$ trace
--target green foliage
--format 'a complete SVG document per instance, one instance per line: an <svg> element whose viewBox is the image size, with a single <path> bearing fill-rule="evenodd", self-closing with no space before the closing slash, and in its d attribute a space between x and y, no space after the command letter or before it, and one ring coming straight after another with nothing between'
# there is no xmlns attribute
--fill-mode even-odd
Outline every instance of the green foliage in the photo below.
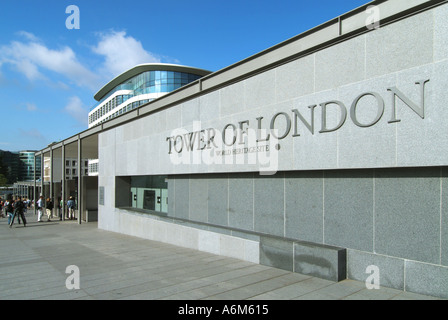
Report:
<svg viewBox="0 0 448 320"><path fill-rule="evenodd" d="M0 187L2 187L7 186L8 180L6 176L7 174L7 169L4 165L3 162L3 158L4 157L0 156Z"/></svg>
<svg viewBox="0 0 448 320"><path fill-rule="evenodd" d="M7 182L8 182L7 178L2 174L0 174L0 187L4 187L7 186Z"/></svg>

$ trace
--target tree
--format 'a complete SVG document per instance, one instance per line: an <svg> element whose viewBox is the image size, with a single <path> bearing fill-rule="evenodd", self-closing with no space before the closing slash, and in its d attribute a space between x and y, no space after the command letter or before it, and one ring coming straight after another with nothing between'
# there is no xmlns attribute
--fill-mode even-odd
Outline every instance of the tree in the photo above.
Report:
<svg viewBox="0 0 448 320"><path fill-rule="evenodd" d="M0 187L4 187L7 186L7 182L8 182L7 178L2 174L0 174Z"/></svg>
<svg viewBox="0 0 448 320"><path fill-rule="evenodd" d="M7 176L6 178L7 173L7 169L3 164L3 158L0 154L0 187L3 187L7 185L8 181Z"/></svg>

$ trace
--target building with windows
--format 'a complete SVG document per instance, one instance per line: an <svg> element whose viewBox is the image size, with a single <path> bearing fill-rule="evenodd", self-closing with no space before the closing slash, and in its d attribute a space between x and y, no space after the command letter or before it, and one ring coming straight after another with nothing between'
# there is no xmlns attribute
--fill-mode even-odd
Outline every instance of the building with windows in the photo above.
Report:
<svg viewBox="0 0 448 320"><path fill-rule="evenodd" d="M19 168L19 180L22 181L33 181L35 175L34 171L36 167L36 172L37 176L41 176L40 175L41 168L40 159L37 160L35 165L35 156L34 158L35 151L20 151L19 154L19 159L20 163Z"/></svg>
<svg viewBox="0 0 448 320"><path fill-rule="evenodd" d="M65 180L72 180L78 178L78 159L74 158L65 158ZM56 161L52 166L50 157L46 157L44 160L44 166L43 164L44 172L43 177L45 182L49 182L51 179L51 170L58 172L62 171L60 161ZM88 160L81 160L81 172L83 176L88 176Z"/></svg>
<svg viewBox="0 0 448 320"><path fill-rule="evenodd" d="M40 179L42 167L40 158L35 156L35 151L26 150L15 153L15 158L17 163L18 173L12 185L13 190L12 195L16 196L20 196L29 199L33 199L34 195L34 189L35 179Z"/></svg>
<svg viewBox="0 0 448 320"><path fill-rule="evenodd" d="M13 152L0 150L0 163L1 173L6 179L6 185L11 185L19 180L20 165L19 156L18 152Z"/></svg>
<svg viewBox="0 0 448 320"><path fill-rule="evenodd" d="M104 86L94 97L99 102L89 113L88 118L89 127L97 125L121 115L137 108L142 105L147 103L168 93L176 90L187 84L197 80L203 76L211 73L210 71L178 65L168 64L156 64L152 63L139 65L121 74Z"/></svg>
<svg viewBox="0 0 448 320"><path fill-rule="evenodd" d="M36 153L37 157L51 157L62 164L63 174L66 158L99 160L98 177L78 176L76 186L80 213L92 210L98 211L98 228L236 258L335 281L348 278L365 282L370 278L369 270L378 270L382 286L448 298L448 137L448 90L448 1L434 0L399 1L377 0L367 4L221 70L204 76L154 100L128 111L123 115L101 123ZM100 100L125 80L120 80L101 91ZM380 13L381 21L370 25L372 10ZM50 182L50 195L60 190L52 186L61 176ZM105 107L94 121L107 116ZM62 198L67 199L67 190L62 187Z"/></svg>
<svg viewBox="0 0 448 320"><path fill-rule="evenodd" d="M41 165L40 158L35 159L35 151L28 150L16 152L12 152L0 150L0 166L4 172L3 174L7 179L7 184L10 185L19 181L33 181L35 175L34 170L36 169L36 175L40 177L41 171ZM35 166L35 160L36 161L36 168Z"/></svg>

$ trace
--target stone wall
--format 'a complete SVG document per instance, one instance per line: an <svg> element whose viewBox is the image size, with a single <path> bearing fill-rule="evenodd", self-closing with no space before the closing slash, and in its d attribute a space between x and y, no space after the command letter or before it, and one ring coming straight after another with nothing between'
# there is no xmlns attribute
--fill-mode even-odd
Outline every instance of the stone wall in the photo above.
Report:
<svg viewBox="0 0 448 320"><path fill-rule="evenodd" d="M99 186L104 188L104 205L99 205L99 228L137 235L215 252L302 272L295 248L300 248L309 256L312 251L318 258L310 274L318 273L327 263L337 272L320 272L340 281L339 271L345 270L347 277L363 281L367 278L366 269L369 265L378 265L383 285L411 291L448 297L448 233L447 225L448 107L448 49L448 5L444 4L344 40L305 54L293 60L280 61L259 73L227 82L217 89L207 91L101 133L99 137L99 155L100 159ZM116 177L133 175L168 175L169 209L166 217L155 213L142 214L116 208ZM167 228L173 231L161 238L154 236ZM235 68L244 69L244 63Z"/></svg>

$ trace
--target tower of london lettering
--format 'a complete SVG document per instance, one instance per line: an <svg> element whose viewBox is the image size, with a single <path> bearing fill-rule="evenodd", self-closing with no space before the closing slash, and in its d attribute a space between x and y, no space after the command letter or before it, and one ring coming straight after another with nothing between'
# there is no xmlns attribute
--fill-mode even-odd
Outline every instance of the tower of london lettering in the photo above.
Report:
<svg viewBox="0 0 448 320"><path fill-rule="evenodd" d="M416 102L411 100L406 94L396 87L391 87L386 89L389 100L384 99L381 94L373 91L361 93L349 105L341 101L333 100L311 105L304 108L287 110L275 113L269 120L262 116L256 118L225 124L222 129L210 128L173 135L166 138L168 145L168 154L197 150L208 150L214 148L223 148L237 144L244 144L245 138L250 130L255 133L256 143L269 141L272 137L280 141L290 136L295 138L300 137L304 127L314 136L316 120L315 116L317 107L321 110L319 134L335 132L342 127L349 117L356 126L363 128L367 128L375 125L381 120L385 112L386 101L389 101L390 111L389 124L401 121L397 112L397 99L401 100L407 107L423 120L425 119L425 86L431 79L414 82L420 95L420 101ZM372 119L361 121L359 114L363 112L359 110L358 106L363 99L369 99L367 112L374 115ZM330 109L334 109L338 114L337 119L333 119L333 124L329 125L328 114ZM225 154L224 150L221 154Z"/></svg>

